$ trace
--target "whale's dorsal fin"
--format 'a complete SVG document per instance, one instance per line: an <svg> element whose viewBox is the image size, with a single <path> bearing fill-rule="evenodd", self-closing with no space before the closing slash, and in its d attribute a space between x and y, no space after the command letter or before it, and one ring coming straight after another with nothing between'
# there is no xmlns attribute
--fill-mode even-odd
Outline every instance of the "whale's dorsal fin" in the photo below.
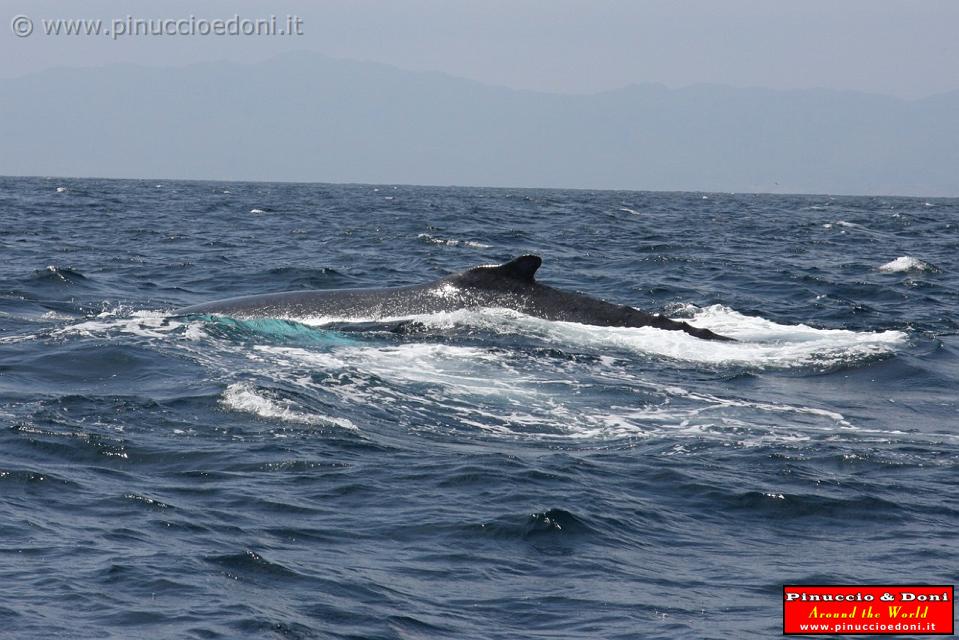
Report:
<svg viewBox="0 0 959 640"><path fill-rule="evenodd" d="M527 283L533 283L535 273L542 263L542 259L538 256L534 255L523 255L499 266L494 268L501 276Z"/></svg>

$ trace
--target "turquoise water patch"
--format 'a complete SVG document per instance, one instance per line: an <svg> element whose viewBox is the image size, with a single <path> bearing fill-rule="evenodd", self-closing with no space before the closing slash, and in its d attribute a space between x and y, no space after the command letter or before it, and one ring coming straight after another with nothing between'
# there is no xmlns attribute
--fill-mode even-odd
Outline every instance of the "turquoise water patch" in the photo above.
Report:
<svg viewBox="0 0 959 640"><path fill-rule="evenodd" d="M212 336L237 341L244 341L256 338L265 338L273 342L334 346L356 344L357 340L349 337L340 332L314 327L296 321L269 318L253 319L240 319L224 316L203 314L197 317L204 321L204 329Z"/></svg>

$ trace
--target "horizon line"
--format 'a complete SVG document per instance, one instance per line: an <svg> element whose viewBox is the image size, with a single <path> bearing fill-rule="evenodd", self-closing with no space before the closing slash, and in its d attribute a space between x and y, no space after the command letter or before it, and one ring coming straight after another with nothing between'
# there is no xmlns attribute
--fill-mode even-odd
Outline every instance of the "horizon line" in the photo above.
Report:
<svg viewBox="0 0 959 640"><path fill-rule="evenodd" d="M729 191L725 190L681 189L603 188L579 187L485 185L437 184L423 184L396 182L368 182L360 181L338 182L291 180L203 178L132 177L78 176L39 175L31 174L18 175L0 174L0 179L79 180L174 182L209 183L230 184L269 184L335 186L406 187L441 189L478 189L501 190L552 191L569 191L615 193L619 192L642 193L721 195L755 195L845 198L893 198L935 200L952 200L959 199L959 195L939 196L908 194L878 193L865 194L788 191L777 192L744 190Z"/></svg>

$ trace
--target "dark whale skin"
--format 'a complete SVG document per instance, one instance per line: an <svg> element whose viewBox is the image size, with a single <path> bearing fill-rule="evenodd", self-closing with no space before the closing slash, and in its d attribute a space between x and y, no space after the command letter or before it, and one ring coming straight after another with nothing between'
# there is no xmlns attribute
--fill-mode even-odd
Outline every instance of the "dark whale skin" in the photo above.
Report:
<svg viewBox="0 0 959 640"><path fill-rule="evenodd" d="M534 277L543 260L536 255L524 255L499 266L481 266L422 285L385 288L297 291L237 297L185 307L177 311L177 315L200 314L220 314L238 318L300 318L321 316L337 318L379 319L485 307L506 308L543 319L612 327L647 327L683 331L700 339L729 341L733 339L687 323L644 312L629 306L611 303L579 293L563 291L537 282Z"/></svg>

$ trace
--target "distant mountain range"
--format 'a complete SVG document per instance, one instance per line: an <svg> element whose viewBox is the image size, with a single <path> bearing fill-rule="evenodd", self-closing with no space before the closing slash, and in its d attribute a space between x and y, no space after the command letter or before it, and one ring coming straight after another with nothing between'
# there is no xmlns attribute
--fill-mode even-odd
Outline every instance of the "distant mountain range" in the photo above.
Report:
<svg viewBox="0 0 959 640"><path fill-rule="evenodd" d="M50 70L0 82L0 175L34 175L432 184L854 194L959 195L959 91L913 101L854 92L823 90L784 91L704 85L675 89L649 83L591 95L562 95L507 89L431 72L413 72L375 63L342 60L300 52L256 64L204 63L172 69L124 65Z"/></svg>

